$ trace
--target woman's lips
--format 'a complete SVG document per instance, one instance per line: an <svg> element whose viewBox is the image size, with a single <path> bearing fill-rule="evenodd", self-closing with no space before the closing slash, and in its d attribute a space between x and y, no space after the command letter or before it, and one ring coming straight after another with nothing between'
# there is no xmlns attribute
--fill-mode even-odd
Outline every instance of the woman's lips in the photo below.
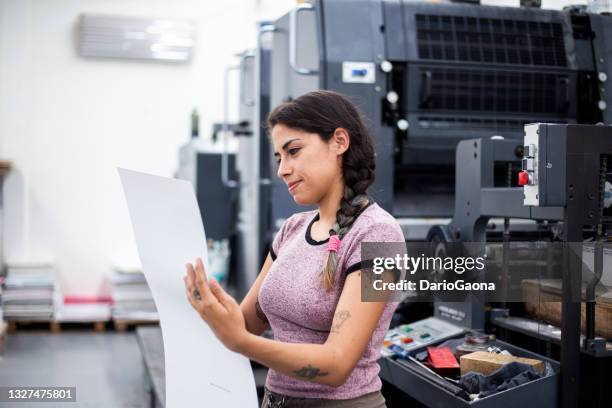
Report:
<svg viewBox="0 0 612 408"><path fill-rule="evenodd" d="M302 180L290 183L289 182L288 188L288 190L291 194L294 191L301 182L301 181Z"/></svg>

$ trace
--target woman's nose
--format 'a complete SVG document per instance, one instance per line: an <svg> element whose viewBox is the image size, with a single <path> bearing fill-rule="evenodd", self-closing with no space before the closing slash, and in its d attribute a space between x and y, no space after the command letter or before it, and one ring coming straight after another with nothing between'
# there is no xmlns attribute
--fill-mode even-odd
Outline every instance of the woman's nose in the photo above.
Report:
<svg viewBox="0 0 612 408"><path fill-rule="evenodd" d="M291 170L289 165L286 162L286 160L281 160L279 164L277 172L277 176L282 179L283 177L291 174Z"/></svg>

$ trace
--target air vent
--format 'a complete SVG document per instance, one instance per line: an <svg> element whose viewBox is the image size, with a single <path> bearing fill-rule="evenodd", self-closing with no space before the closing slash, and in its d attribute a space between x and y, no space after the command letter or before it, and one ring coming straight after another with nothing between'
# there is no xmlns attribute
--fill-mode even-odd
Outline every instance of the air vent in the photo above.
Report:
<svg viewBox="0 0 612 408"><path fill-rule="evenodd" d="M447 16L416 14L416 21L419 58L423 59L518 65L566 67L567 63L562 26L558 23L477 17Z"/></svg>
<svg viewBox="0 0 612 408"><path fill-rule="evenodd" d="M79 55L86 57L140 59L159 60L173 62L181 62L190 60L195 41L195 26L192 22L181 20L130 18L124 17L84 14L79 17Z"/></svg>
<svg viewBox="0 0 612 408"><path fill-rule="evenodd" d="M566 74L555 73L522 72L467 69L439 68L421 68L422 90L420 97L420 108L430 110L481 112L492 112L504 114L554 115L567 114L570 107L570 79Z"/></svg>

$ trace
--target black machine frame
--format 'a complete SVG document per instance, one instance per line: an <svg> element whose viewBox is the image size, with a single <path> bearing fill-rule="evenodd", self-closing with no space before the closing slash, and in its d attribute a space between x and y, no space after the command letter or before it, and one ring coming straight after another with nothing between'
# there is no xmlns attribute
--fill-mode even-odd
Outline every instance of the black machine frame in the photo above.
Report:
<svg viewBox="0 0 612 408"><path fill-rule="evenodd" d="M612 231L606 231L606 226L611 227L612 218L603 211L608 156L612 157L612 126L580 125L537 124L525 127L542 137L543 146L538 147L540 154L549 160L541 162L538 184L557 190L552 196L556 197L553 206L525 206L524 188L517 185L517 174L525 151L533 146L499 138L467 140L459 143L457 151L457 167L455 213L450 225L432 227L428 239L438 237L447 242L486 242L488 234L495 233L505 242L511 238L510 220L531 220L553 222L558 226L552 238L571 244L582 243L587 235L592 235L596 245L612 236ZM560 377L561 405L565 407L583 406L585 401L602 404L603 397L601 389L587 395L585 385L592 385L584 381L581 395L581 354L597 359L609 370L612 362L612 351L602 340L595 337L594 301L586 302L586 335L581 338L581 295L582 264L578 257L569 257L569 266L562 276L560 359ZM496 164L501 163L512 171L512 186L496 185L494 177ZM496 310L491 315L491 324L510 330L517 330L516 326L508 323L507 312ZM542 233L548 227L537 224L519 225L519 229ZM503 218L505 227L500 232L490 221L494 218ZM601 277L602 261L595 261L596 276ZM521 332L552 342L556 339L542 337L540 333ZM555 156L546 155L546 148L555 148ZM600 246L594 259L599 260L603 254ZM587 294L588 301L594 298ZM590 282L592 287L598 282Z"/></svg>

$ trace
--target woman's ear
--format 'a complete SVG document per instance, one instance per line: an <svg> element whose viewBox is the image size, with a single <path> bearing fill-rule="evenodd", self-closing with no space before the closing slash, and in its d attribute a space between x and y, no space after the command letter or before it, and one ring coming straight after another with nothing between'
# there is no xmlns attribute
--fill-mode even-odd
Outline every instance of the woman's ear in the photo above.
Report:
<svg viewBox="0 0 612 408"><path fill-rule="evenodd" d="M337 128L334 132L331 141L334 148L336 152L336 154L341 155L349 148L350 144L350 137L347 130L343 128Z"/></svg>

